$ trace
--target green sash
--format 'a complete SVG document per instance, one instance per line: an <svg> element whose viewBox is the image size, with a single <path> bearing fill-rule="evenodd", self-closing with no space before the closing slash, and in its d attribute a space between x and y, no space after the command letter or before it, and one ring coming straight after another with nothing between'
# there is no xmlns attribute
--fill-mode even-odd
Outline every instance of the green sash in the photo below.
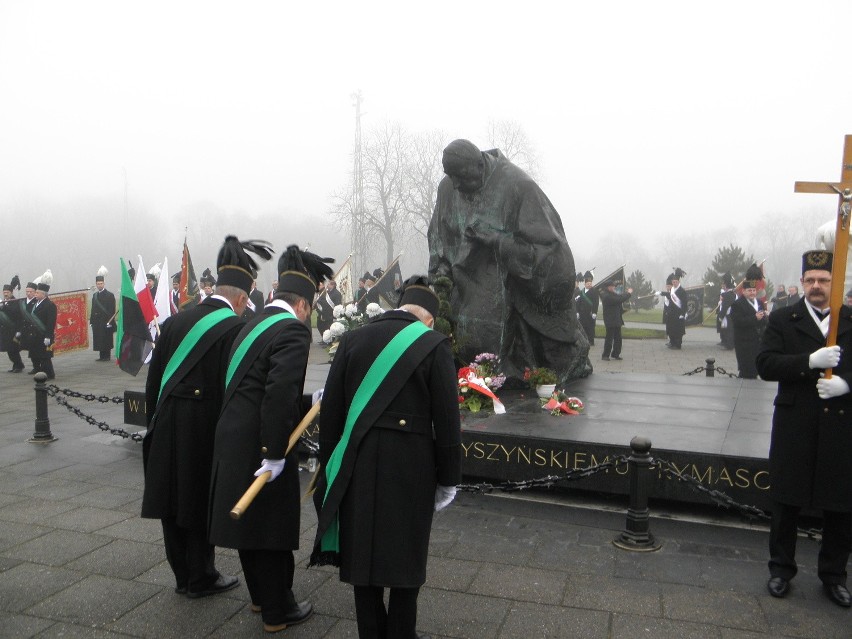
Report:
<svg viewBox="0 0 852 639"><path fill-rule="evenodd" d="M225 387L227 390L237 369L241 363L246 353L255 341L268 329L278 322L287 319L297 319L295 316L288 312L272 314L259 322L239 345L235 351L229 363L225 380Z"/></svg>
<svg viewBox="0 0 852 639"><path fill-rule="evenodd" d="M327 488L323 503L330 493L333 483L339 471L354 425L380 385L386 378L396 363L413 343L424 334L431 330L419 320L399 332L384 348L372 364L357 390L350 405L342 436L331 455L325 469ZM322 538L321 551L339 551L339 515L335 513L334 518Z"/></svg>
<svg viewBox="0 0 852 639"><path fill-rule="evenodd" d="M208 314L195 324L182 340L178 347L166 365L158 394L158 404L164 387L180 366L205 334L216 325L230 317L236 317L234 312L230 307L218 309Z"/></svg>

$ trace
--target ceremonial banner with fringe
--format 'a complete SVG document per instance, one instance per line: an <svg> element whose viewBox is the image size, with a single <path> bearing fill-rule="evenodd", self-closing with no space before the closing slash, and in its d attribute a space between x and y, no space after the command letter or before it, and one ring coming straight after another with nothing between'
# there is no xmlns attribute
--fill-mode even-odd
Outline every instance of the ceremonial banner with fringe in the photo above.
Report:
<svg viewBox="0 0 852 639"><path fill-rule="evenodd" d="M88 299L87 290L79 291L54 294L50 294L50 300L57 306L57 317L53 350L54 355L62 354L89 348Z"/></svg>

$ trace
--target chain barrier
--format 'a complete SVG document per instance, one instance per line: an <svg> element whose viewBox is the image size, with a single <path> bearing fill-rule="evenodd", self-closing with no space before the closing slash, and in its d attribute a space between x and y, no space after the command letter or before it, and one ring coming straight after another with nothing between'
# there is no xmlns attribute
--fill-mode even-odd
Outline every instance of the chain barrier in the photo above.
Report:
<svg viewBox="0 0 852 639"><path fill-rule="evenodd" d="M61 389L55 385L47 385L47 391L48 395L52 396L59 405L63 406L72 413L89 424L96 426L101 430L123 438L129 438L133 441L142 443L143 437L140 433L130 433L120 428L113 428L106 423L98 420L70 404L64 396L83 399L87 401L97 401L101 403L109 403L120 404L124 402L123 398L117 397L110 398L105 396L96 396L92 394L84 394L66 389Z"/></svg>
<svg viewBox="0 0 852 639"><path fill-rule="evenodd" d="M714 372L720 375L735 379L739 378L738 374L729 373L722 367L718 366L714 366L712 369ZM696 368L691 371L686 372L681 375L685 376L691 376L700 373L705 372L709 369L705 366L701 366Z"/></svg>
<svg viewBox="0 0 852 639"><path fill-rule="evenodd" d="M498 484L485 483L471 484L461 484L456 487L459 492L489 493L495 490L506 492L513 492L535 487L551 487L559 482L583 479L594 475L600 472L615 468L618 463L628 463L628 457L624 455L618 455L602 463L582 469L572 469L561 475L551 475L530 480L508 481Z"/></svg>
<svg viewBox="0 0 852 639"><path fill-rule="evenodd" d="M733 509L750 520L755 518L767 521L771 520L771 515L756 506L741 504L722 491L711 489L705 486L697 479L690 475L685 475L677 469L673 463L657 456L653 461L652 469L659 468L665 476L686 483L689 488L695 492L700 493L706 496L717 505L729 509ZM821 529L799 527L798 531L811 539L815 539L822 534Z"/></svg>

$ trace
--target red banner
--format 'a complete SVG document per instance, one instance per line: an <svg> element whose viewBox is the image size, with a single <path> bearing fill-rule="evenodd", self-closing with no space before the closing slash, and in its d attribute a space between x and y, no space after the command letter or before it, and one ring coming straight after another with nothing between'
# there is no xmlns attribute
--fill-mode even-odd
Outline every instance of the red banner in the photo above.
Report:
<svg viewBox="0 0 852 639"><path fill-rule="evenodd" d="M57 319L55 331L54 355L75 351L88 348L89 344L88 333L88 299L86 290L81 292L63 293L49 296L57 308Z"/></svg>

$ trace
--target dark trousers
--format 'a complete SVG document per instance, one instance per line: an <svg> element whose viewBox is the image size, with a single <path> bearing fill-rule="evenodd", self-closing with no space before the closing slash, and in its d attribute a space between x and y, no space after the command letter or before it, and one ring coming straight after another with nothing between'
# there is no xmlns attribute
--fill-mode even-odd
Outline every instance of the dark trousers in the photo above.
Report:
<svg viewBox="0 0 852 639"><path fill-rule="evenodd" d="M189 529L181 527L172 519L162 519L166 556L175 576L177 588L184 588L192 592L202 591L210 587L218 579L219 574L214 565L215 547L208 543L206 529Z"/></svg>
<svg viewBox="0 0 852 639"><path fill-rule="evenodd" d="M24 370L24 365L20 353L20 347L13 342L8 345L7 349L7 353L10 361L12 365L13 370Z"/></svg>
<svg viewBox="0 0 852 639"><path fill-rule="evenodd" d="M584 331L586 335L590 345L594 345L595 331L595 321L590 315L588 316L580 315L579 322Z"/></svg>
<svg viewBox="0 0 852 639"><path fill-rule="evenodd" d="M388 607L384 606L384 588L379 586L354 586L354 593L359 639L416 639L417 600L420 588L390 588Z"/></svg>
<svg viewBox="0 0 852 639"><path fill-rule="evenodd" d="M852 513L843 512L823 511L823 536L818 558L818 576L824 584L846 584L847 575L846 568L852 546ZM792 579L798 571L795 556L798 518L800 507L775 503L773 507L769 543L770 555L769 568L771 576Z"/></svg>
<svg viewBox="0 0 852 639"><path fill-rule="evenodd" d="M47 357L41 358L31 358L33 369L37 372L43 372L47 374L48 378L53 378L55 375L52 362L52 358Z"/></svg>
<svg viewBox="0 0 852 639"><path fill-rule="evenodd" d="M719 329L720 339L722 346L730 350L734 348L734 344L733 327L728 327Z"/></svg>
<svg viewBox="0 0 852 639"><path fill-rule="evenodd" d="M253 604L260 606L264 624L275 625L284 623L286 614L298 606L292 590L295 566L293 551L286 550L241 549L239 555L244 574L245 581Z"/></svg>
<svg viewBox="0 0 852 639"><path fill-rule="evenodd" d="M603 350L602 357L616 356L620 356L622 348L622 326L607 326L606 331Z"/></svg>

